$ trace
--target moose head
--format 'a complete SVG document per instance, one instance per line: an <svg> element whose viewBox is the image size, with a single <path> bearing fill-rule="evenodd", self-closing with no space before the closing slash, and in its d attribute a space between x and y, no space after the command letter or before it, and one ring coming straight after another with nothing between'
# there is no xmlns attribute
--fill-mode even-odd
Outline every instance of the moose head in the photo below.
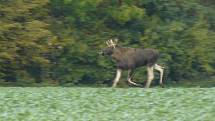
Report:
<svg viewBox="0 0 215 121"><path fill-rule="evenodd" d="M100 53L98 54L105 55L109 55L113 54L114 50L118 45L117 46L118 39L115 39L114 41L111 39L105 42L107 46L106 48L102 49Z"/></svg>

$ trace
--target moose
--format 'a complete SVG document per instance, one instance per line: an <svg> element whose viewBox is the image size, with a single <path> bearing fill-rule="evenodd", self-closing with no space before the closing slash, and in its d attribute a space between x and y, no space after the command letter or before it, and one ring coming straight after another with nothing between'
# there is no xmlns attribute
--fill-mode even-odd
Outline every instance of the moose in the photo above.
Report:
<svg viewBox="0 0 215 121"><path fill-rule="evenodd" d="M117 44L118 40L119 39L115 39L114 42L111 38L111 40L106 41L107 47L101 50L99 53L104 56L109 56L114 60L116 61L117 65L117 69L115 78L113 81L112 87L116 87L117 83L118 83L121 76L122 71L124 70L128 70L128 77L127 79L128 83L129 83L136 86L141 86L141 85L136 83L132 80L133 78L134 72L136 68L144 66L147 66L147 81L145 87L148 88L150 87L151 82L154 78L154 73L153 71L154 69L160 72L160 78L159 83L163 88L163 82L162 82L164 71L164 67L161 66L156 63L158 59L159 55L159 53L156 49L146 48L136 48L126 47L122 47Z"/></svg>

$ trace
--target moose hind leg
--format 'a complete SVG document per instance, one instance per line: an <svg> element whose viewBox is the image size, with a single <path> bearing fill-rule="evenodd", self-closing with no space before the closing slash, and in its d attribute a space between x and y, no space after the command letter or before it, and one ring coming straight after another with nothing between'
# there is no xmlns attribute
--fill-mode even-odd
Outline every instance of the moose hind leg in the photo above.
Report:
<svg viewBox="0 0 215 121"><path fill-rule="evenodd" d="M117 84L121 76L122 70L121 69L117 69L116 76L113 82L113 83L112 87L116 87Z"/></svg>
<svg viewBox="0 0 215 121"><path fill-rule="evenodd" d="M147 74L148 77L147 82L145 86L145 88L149 88L152 80L154 79L153 66L148 66L147 69L148 76Z"/></svg>
<svg viewBox="0 0 215 121"><path fill-rule="evenodd" d="M134 75L134 70L128 70L128 83L129 83L136 86L143 86L132 81L132 79Z"/></svg>
<svg viewBox="0 0 215 121"><path fill-rule="evenodd" d="M159 83L163 88L163 77L164 71L164 67L161 66L157 64L155 64L154 68L160 72L160 79Z"/></svg>

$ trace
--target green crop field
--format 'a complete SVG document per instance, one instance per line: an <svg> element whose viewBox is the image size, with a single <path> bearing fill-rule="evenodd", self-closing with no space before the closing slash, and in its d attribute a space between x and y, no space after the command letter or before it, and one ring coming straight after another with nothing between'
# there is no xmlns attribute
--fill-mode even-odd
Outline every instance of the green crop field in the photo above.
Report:
<svg viewBox="0 0 215 121"><path fill-rule="evenodd" d="M25 88L17 87L0 87L0 121L122 121L120 120L127 121L215 121L215 88L152 88L148 89L136 88L76 88L51 87Z"/></svg>

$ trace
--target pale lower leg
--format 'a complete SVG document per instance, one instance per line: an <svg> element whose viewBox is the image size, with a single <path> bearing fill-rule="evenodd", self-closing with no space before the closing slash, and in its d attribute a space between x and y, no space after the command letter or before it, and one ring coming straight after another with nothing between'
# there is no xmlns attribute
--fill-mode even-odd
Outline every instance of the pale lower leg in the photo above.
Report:
<svg viewBox="0 0 215 121"><path fill-rule="evenodd" d="M153 67L147 67L148 77L147 82L145 86L147 88L149 88L152 80L154 79Z"/></svg>
<svg viewBox="0 0 215 121"><path fill-rule="evenodd" d="M128 81L129 83L134 85L137 86L141 86L141 85L134 82L132 80L134 73L134 71L132 70L128 70Z"/></svg>
<svg viewBox="0 0 215 121"><path fill-rule="evenodd" d="M160 85L163 85L163 79L164 67L157 65L159 64L154 64L156 65L154 66L156 70L158 70L160 73L160 82L159 80Z"/></svg>
<svg viewBox="0 0 215 121"><path fill-rule="evenodd" d="M121 69L117 69L116 76L113 82L113 83L112 87L116 87L117 84L121 76L122 69L121 71Z"/></svg>

